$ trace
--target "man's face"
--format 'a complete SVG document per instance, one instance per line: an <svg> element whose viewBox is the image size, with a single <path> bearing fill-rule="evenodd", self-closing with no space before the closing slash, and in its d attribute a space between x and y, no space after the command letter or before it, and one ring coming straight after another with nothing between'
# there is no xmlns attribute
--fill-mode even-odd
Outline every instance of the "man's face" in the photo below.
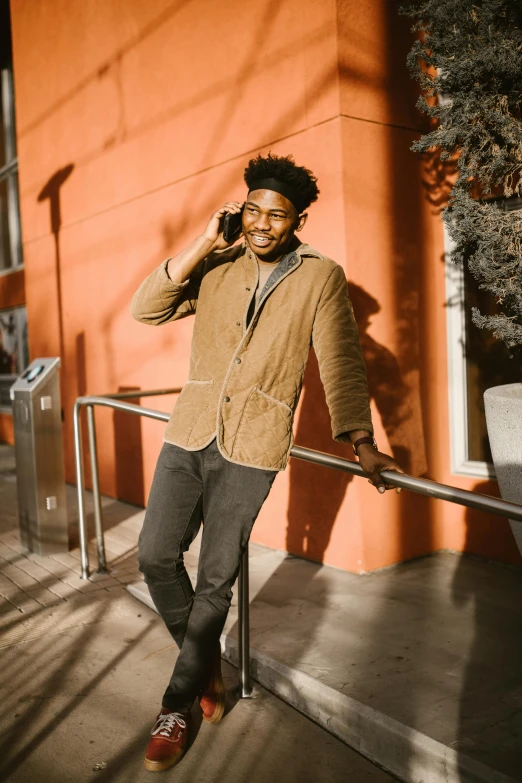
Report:
<svg viewBox="0 0 522 783"><path fill-rule="evenodd" d="M261 189L249 192L244 208L242 219L242 227L246 242L255 255L265 262L276 261L289 250L294 236L295 231L299 224L299 217L297 211L291 202L284 196L272 190Z"/></svg>

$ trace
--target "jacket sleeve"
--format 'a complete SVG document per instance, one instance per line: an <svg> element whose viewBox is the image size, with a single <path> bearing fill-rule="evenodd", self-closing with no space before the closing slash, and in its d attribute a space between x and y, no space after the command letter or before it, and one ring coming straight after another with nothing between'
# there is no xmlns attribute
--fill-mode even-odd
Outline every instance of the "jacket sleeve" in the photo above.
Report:
<svg viewBox="0 0 522 783"><path fill-rule="evenodd" d="M146 278L133 296L131 307L132 316L140 322L152 325L159 325L183 318L196 312L197 302L200 287L203 276L206 259L200 262L188 279L180 284L175 283L168 277L167 267L169 259L167 259Z"/></svg>
<svg viewBox="0 0 522 783"><path fill-rule="evenodd" d="M347 281L342 266L336 265L325 285L318 306L313 326L312 341L317 357L321 380L324 388L331 419L333 438L341 442L348 440L347 436L341 437L344 433L358 429L366 430L373 434L366 369L362 355L358 332L348 291Z"/></svg>

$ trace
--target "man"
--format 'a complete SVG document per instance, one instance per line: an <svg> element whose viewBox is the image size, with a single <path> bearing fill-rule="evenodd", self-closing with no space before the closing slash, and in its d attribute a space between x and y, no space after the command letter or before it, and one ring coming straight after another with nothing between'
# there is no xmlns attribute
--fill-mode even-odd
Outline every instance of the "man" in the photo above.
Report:
<svg viewBox="0 0 522 783"><path fill-rule="evenodd" d="M219 640L230 605L233 584L256 517L278 472L285 469L293 441L292 425L311 344L315 349L336 440L352 442L363 469L380 492L386 490L379 471L400 468L392 458L378 451L373 436L365 369L343 268L295 237L307 220L306 208L318 198L316 178L292 159L269 155L251 160L244 172L248 193L244 206L230 201L212 215L204 232L175 257L167 260L145 280L133 298L132 313L137 320L157 326L195 313L189 381L182 390L169 421L155 473L140 542L139 561L155 605L180 650L144 759L147 770L166 770L180 759L186 747L190 709L197 696L206 722L217 723L224 713L224 688L221 674ZM195 591L184 567L183 556L203 523L203 536ZM241 214L244 242L234 246L222 237L225 213Z"/></svg>

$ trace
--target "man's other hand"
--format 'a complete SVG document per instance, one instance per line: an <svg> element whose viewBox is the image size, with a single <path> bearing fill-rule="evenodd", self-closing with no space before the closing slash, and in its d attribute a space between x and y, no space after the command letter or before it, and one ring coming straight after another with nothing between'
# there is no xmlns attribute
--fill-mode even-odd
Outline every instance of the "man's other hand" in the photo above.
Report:
<svg viewBox="0 0 522 783"><path fill-rule="evenodd" d="M364 471L369 476L369 482L381 493L394 488L386 484L380 474L383 470L390 470L405 473L394 459L394 458L377 450L371 444L361 444L358 448L358 455L359 463ZM397 493L401 492L403 488L396 488Z"/></svg>

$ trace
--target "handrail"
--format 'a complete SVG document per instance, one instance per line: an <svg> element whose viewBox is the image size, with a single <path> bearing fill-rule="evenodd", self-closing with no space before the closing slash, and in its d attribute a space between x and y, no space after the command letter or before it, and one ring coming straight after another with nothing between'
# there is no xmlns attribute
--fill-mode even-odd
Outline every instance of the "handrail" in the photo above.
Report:
<svg viewBox="0 0 522 783"><path fill-rule="evenodd" d="M94 510L99 572L107 572L105 552L94 413L94 406L107 407L165 422L170 418L170 414L122 401L126 398L135 398L178 393L180 389L164 389L155 391L132 391L106 395L80 397L76 399L73 414L74 446L77 483L81 569L81 579L87 579L89 575L89 564L84 489L84 476L80 411L84 405L87 409L89 447L92 475ZM522 505L432 481L411 476L393 471L383 471L381 475L387 484L411 490L416 493L506 517L522 523ZM242 697L250 696L249 676L248 549L242 557L239 585L239 664ZM299 446L293 446L289 455L295 458L361 476L366 476L360 465L354 461Z"/></svg>
<svg viewBox="0 0 522 783"><path fill-rule="evenodd" d="M522 523L522 505L517 504L494 497L477 493L426 479L422 479L394 471L382 471L381 475L388 484L415 492L426 496L435 498L505 517ZM317 464L342 470L357 475L365 477L366 475L358 463L321 452L298 446L294 446L290 453L293 457Z"/></svg>
<svg viewBox="0 0 522 783"><path fill-rule="evenodd" d="M128 399L132 398L134 399L138 398L162 395L174 394L182 392L180 388L166 388L168 389L163 389L148 391L134 390L123 392L113 393L101 395L102 397L112 399Z"/></svg>
<svg viewBox="0 0 522 783"><path fill-rule="evenodd" d="M103 527L96 438L94 411L94 405L121 410L161 421L168 422L169 414L149 409L133 404L120 401L117 397L121 395L128 396L132 395L133 398L174 393L179 392L179 388L163 390L143 392L139 391L123 392L112 395L87 396L77 398L74 405L73 416L75 467L76 472L79 522L79 534L81 569L81 579L88 579L89 573L89 566L84 489L84 475L80 410L85 405L87 409L88 439L92 478L95 528L97 543L98 565L98 572L107 573Z"/></svg>

